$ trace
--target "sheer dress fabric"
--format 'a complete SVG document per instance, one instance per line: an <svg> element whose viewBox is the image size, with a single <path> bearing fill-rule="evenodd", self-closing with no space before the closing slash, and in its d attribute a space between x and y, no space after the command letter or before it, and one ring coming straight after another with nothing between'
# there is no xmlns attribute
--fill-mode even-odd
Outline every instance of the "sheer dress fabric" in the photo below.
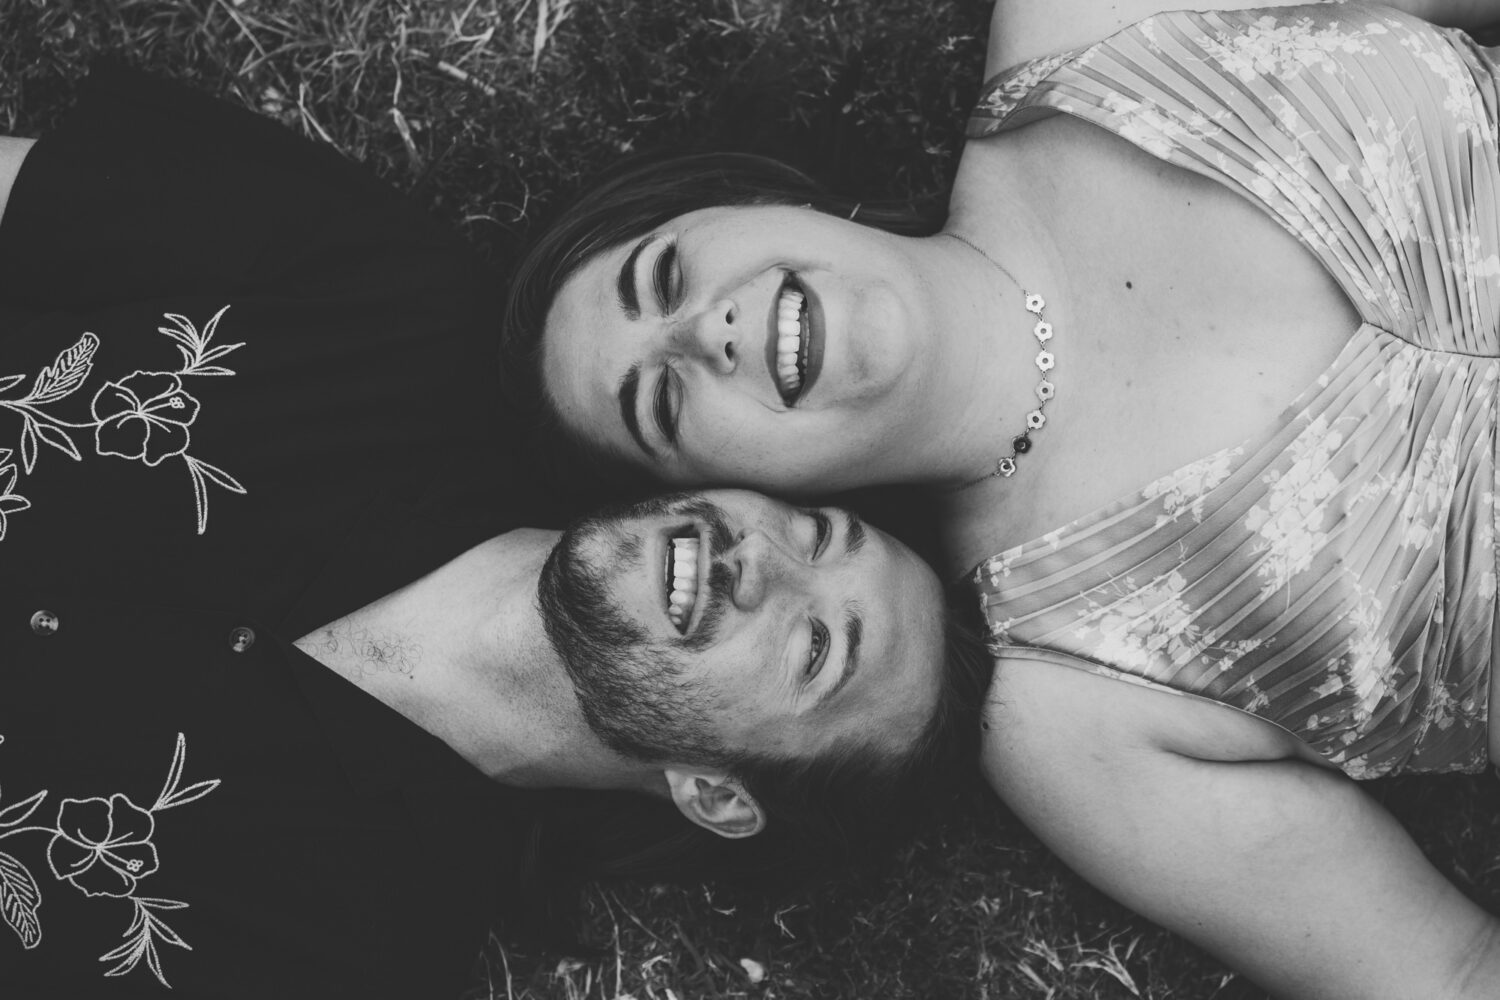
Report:
<svg viewBox="0 0 1500 1000"><path fill-rule="evenodd" d="M1489 676L1496 649L1496 399L1500 365L1500 241L1496 50L1388 8L1350 3L1229 12L1174 12L1148 18L1091 47L1023 64L988 82L967 131L977 141L1061 112L1106 128L1160 159L1223 184L1265 210L1318 258L1355 306L1362 321L1334 362L1268 428L1233 447L1205 456L1063 527L994 555L973 571L996 657L1043 659L1233 707L1283 727L1352 778L1485 767Z"/></svg>

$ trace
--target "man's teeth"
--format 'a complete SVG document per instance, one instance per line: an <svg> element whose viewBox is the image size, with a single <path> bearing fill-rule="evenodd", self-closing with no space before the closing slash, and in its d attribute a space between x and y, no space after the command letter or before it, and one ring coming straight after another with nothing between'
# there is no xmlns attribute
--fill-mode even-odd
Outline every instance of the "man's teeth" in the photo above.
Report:
<svg viewBox="0 0 1500 1000"><path fill-rule="evenodd" d="M801 375L798 365L798 358L802 348L801 312L805 298L802 292L794 288L788 287L782 291L778 304L777 329L778 336L777 355L777 376L781 391L786 394L795 392L801 386Z"/></svg>
<svg viewBox="0 0 1500 1000"><path fill-rule="evenodd" d="M699 539L695 537L671 539L672 559L672 582L668 602L668 615L675 624L681 627L691 618L697 592Z"/></svg>

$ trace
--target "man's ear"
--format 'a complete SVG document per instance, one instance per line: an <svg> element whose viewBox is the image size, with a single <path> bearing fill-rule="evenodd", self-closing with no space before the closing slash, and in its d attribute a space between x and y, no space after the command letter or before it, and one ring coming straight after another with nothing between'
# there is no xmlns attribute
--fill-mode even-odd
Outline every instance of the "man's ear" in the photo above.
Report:
<svg viewBox="0 0 1500 1000"><path fill-rule="evenodd" d="M765 828L765 816L760 806L738 781L719 771L668 767L664 771L671 797L677 807L689 820L721 836L733 839L748 837L758 833Z"/></svg>

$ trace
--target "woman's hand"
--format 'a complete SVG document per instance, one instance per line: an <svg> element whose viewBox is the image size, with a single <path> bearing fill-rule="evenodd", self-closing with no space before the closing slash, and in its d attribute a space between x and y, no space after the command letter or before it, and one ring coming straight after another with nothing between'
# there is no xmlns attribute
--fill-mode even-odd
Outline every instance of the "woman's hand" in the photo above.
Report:
<svg viewBox="0 0 1500 1000"><path fill-rule="evenodd" d="M7 137L0 137L0 223L2 223L9 197L23 160L36 140Z"/></svg>
<svg viewBox="0 0 1500 1000"><path fill-rule="evenodd" d="M1201 945L1278 996L1318 998L1492 998L1500 995L1500 923L1469 901L1429 864L1397 822L1345 777L1302 760L1204 760L1180 753L1184 745L1222 746L1230 755L1247 747L1231 715L1219 740L1218 706L1189 701L1195 711L1179 712L1173 697L1053 664L1003 660L989 699L984 766L991 785L1039 836L1080 874L1125 904Z"/></svg>

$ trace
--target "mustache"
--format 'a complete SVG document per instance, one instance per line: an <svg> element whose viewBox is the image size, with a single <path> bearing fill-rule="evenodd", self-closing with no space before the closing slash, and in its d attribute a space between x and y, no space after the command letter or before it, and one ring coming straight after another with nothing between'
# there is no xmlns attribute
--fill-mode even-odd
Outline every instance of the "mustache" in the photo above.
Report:
<svg viewBox="0 0 1500 1000"><path fill-rule="evenodd" d="M702 497L688 495L688 498L669 505L667 509L671 514L686 517L703 522L707 528L711 557L717 565L735 542L732 530L729 525L724 511L717 505Z"/></svg>
<svg viewBox="0 0 1500 1000"><path fill-rule="evenodd" d="M681 640L683 647L691 651L700 652L713 644L717 637L717 630L723 619L733 581L733 574L727 564L716 558L710 569L705 607L698 628Z"/></svg>

